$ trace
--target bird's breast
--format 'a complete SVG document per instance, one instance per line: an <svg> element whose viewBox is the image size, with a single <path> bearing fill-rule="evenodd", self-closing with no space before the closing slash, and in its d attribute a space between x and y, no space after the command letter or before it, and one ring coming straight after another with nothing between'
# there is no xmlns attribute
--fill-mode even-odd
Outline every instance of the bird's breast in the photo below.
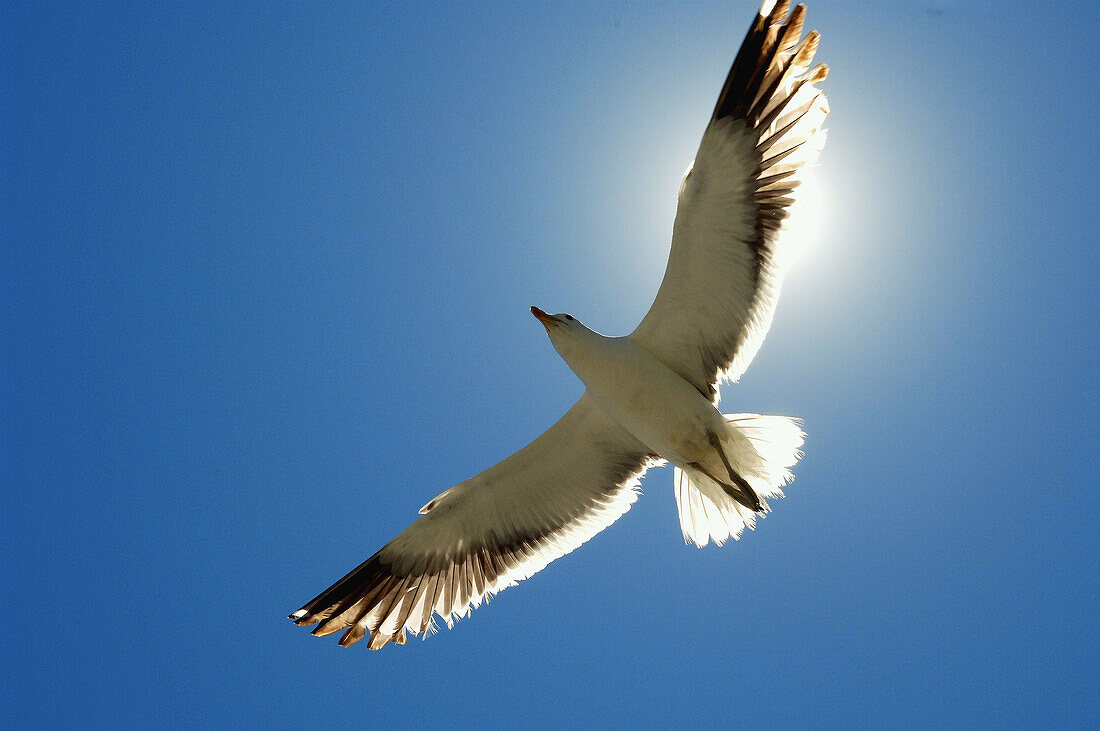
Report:
<svg viewBox="0 0 1100 731"><path fill-rule="evenodd" d="M618 423L658 455L675 463L696 461L704 455L709 446L707 430L721 432L721 416L711 403L691 384L675 373L642 347L628 338L604 338L604 342L578 358L565 360L584 382L590 396Z"/></svg>

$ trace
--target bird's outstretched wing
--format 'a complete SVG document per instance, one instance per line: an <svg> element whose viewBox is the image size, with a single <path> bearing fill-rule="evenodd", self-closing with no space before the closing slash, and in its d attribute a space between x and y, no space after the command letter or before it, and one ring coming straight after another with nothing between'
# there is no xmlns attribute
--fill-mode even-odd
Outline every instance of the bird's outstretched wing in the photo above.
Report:
<svg viewBox="0 0 1100 731"><path fill-rule="evenodd" d="M584 395L555 425L520 451L487 470L438 496L420 511L425 514L372 557L290 617L299 625L319 624L312 633L323 636L344 630L340 645L351 645L371 633L370 647L377 650L391 641L404 644L407 631L425 636L433 627L433 614L439 614L449 626L485 598L537 572L553 560L573 550L624 514L637 497L638 479L656 458L640 443Z"/></svg>
<svg viewBox="0 0 1100 731"><path fill-rule="evenodd" d="M828 109L824 95L815 87L828 73L824 64L808 71L820 37L814 31L802 38L805 7L800 4L790 13L790 0L782 0L771 7L768 1L756 17L733 63L694 162L681 185L667 270L653 305L631 337L714 401L720 379L738 380L756 354L770 326L783 272L780 228L790 212L804 167L814 160L825 140L821 127Z"/></svg>

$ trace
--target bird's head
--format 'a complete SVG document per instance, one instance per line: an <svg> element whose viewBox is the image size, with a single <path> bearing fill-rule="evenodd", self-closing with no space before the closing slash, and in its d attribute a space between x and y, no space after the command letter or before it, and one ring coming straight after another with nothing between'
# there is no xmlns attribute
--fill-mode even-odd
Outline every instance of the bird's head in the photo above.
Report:
<svg viewBox="0 0 1100 731"><path fill-rule="evenodd" d="M586 329L582 323L571 315L564 313L560 313L553 315L545 312L536 306L530 308L532 313L543 325L553 341L556 336L580 329Z"/></svg>
<svg viewBox="0 0 1100 731"><path fill-rule="evenodd" d="M551 315L538 308L533 306L530 311L544 326L555 350L579 376L593 359L600 360L603 347L609 339L586 326L570 314L562 313Z"/></svg>
<svg viewBox="0 0 1100 731"><path fill-rule="evenodd" d="M559 351L561 346L572 342L587 340L586 336L599 336L570 314L565 313L549 314L537 307L531 306L531 312L544 326L552 342Z"/></svg>

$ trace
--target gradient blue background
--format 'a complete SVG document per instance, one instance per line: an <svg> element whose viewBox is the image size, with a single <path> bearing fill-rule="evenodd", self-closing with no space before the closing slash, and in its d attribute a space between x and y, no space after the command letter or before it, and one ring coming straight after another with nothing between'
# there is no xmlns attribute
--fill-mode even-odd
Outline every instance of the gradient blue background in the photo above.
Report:
<svg viewBox="0 0 1100 731"><path fill-rule="evenodd" d="M667 468L649 473L642 501L609 531L431 640L375 654L312 638L283 618L402 529L428 498L509 454L549 426L582 390L526 309L569 310L605 333L627 333L647 309L663 271L677 189L754 4L377 5L4 3L0 12L0 261L2 265L2 719L8 724L305 725L1082 725L1096 721L1098 314L1096 5L940 2L811 4L809 24L825 34L819 57L832 66L830 136L817 181L828 207L814 244L789 276L770 338L740 385L725 388L725 409L802 415L809 437L795 483L756 532L719 550L682 545Z"/></svg>

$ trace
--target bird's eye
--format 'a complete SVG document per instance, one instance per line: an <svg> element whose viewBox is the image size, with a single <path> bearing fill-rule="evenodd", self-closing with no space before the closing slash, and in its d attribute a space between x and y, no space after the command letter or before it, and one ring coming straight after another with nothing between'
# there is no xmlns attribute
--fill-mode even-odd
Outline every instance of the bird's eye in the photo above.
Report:
<svg viewBox="0 0 1100 731"><path fill-rule="evenodd" d="M572 316L567 314L566 316L565 314L565 318L570 321L573 321L574 319Z"/></svg>

